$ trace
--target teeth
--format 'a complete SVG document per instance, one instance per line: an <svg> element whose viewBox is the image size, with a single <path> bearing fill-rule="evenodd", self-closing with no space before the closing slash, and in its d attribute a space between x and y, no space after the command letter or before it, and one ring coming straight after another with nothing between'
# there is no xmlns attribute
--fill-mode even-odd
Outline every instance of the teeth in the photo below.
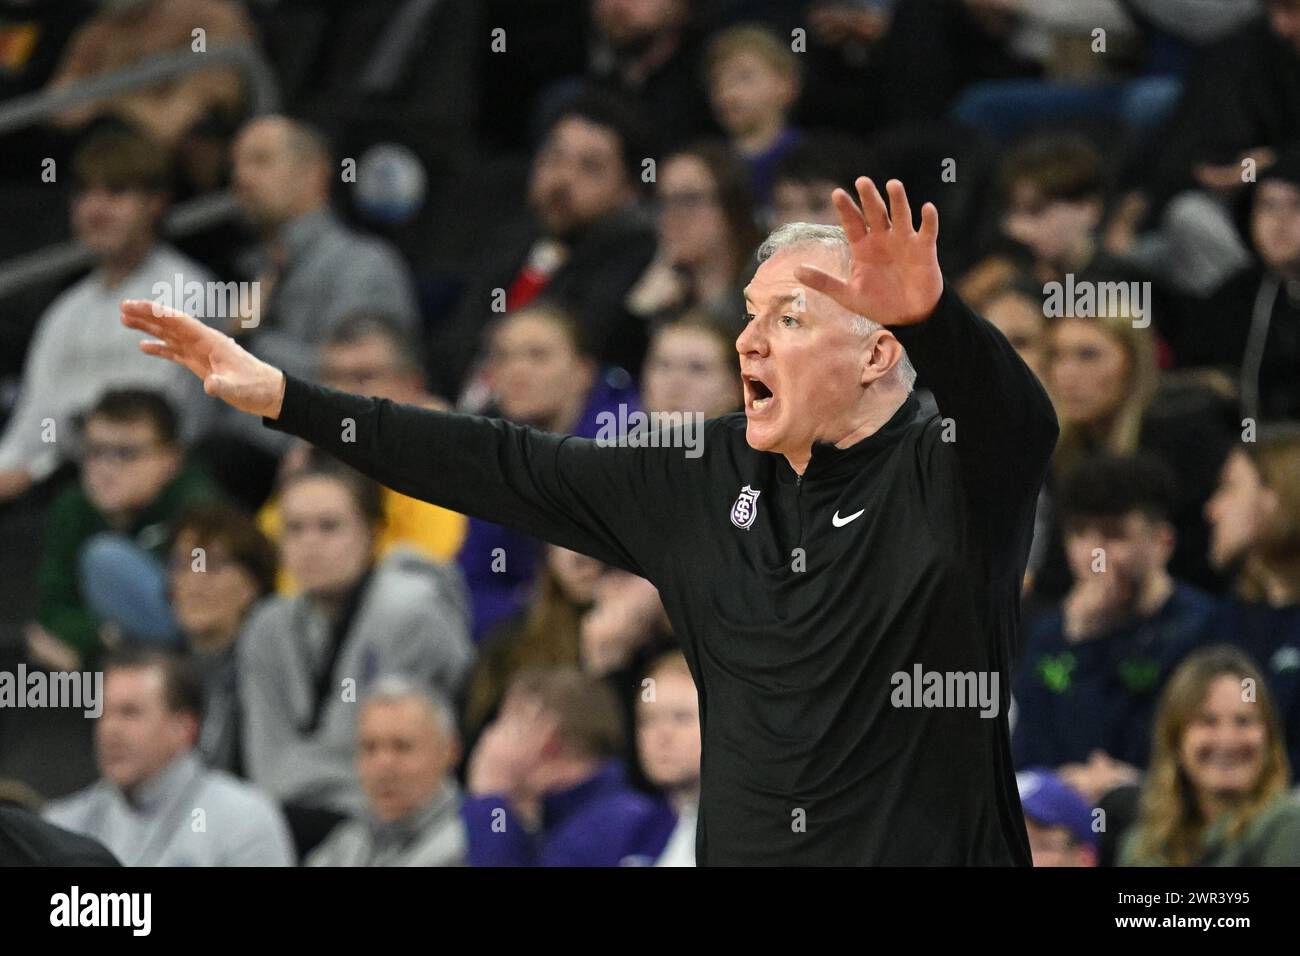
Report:
<svg viewBox="0 0 1300 956"><path fill-rule="evenodd" d="M752 407L756 410L760 410L768 405L771 401L771 396L753 400Z"/></svg>

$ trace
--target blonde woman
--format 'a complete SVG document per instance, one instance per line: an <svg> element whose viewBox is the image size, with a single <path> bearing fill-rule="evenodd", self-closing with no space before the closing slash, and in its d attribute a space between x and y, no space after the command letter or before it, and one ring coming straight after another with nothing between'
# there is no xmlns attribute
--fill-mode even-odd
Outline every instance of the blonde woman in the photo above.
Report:
<svg viewBox="0 0 1300 956"><path fill-rule="evenodd" d="M1198 651L1182 664L1165 688L1157 717L1152 756L1142 795L1139 821L1121 843L1120 865L1268 866L1300 864L1300 805L1287 793L1288 767L1280 725L1267 684L1255 663L1238 648L1218 646Z"/></svg>

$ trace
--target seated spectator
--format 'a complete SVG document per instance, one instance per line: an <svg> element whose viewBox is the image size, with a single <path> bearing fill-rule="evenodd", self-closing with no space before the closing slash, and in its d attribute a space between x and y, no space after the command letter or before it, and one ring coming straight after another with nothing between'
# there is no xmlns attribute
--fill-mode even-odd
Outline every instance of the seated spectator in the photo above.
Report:
<svg viewBox="0 0 1300 956"><path fill-rule="evenodd" d="M490 322L503 313L522 308L542 295L580 320L594 355L603 364L620 366L630 372L641 365L646 339L644 324L628 314L624 305L628 292L654 255L654 233L638 208L644 160L651 156L642 119L619 100L598 94L586 94L566 104L551 121L533 158L527 193L528 216L509 222L499 235L484 236L479 246L494 251L470 279L454 317L435 331L436 349L431 359L435 391L451 399L467 393L460 405L471 412L481 407L482 389L474 383L481 369L474 364Z"/></svg>
<svg viewBox="0 0 1300 956"><path fill-rule="evenodd" d="M660 856L676 823L676 815L666 803L633 790L626 781L621 755L625 741L621 715L614 695L603 683L572 668L522 673L511 686L499 717L485 731L469 760L465 812L471 866L608 866L649 863Z"/></svg>
<svg viewBox="0 0 1300 956"><path fill-rule="evenodd" d="M725 132L731 148L748 166L750 191L754 206L765 213L772 204L775 167L802 138L802 133L790 125L789 117L801 93L800 64L798 55L769 28L754 24L746 24L729 28L714 36L709 45L706 62L710 98L716 119Z"/></svg>
<svg viewBox="0 0 1300 956"><path fill-rule="evenodd" d="M357 233L345 225L331 208L330 189L337 174L327 141L313 128L282 116L263 116L249 122L239 133L232 150L234 192L244 218L259 237L243 268L255 285L258 314L233 319L226 330L257 356L292 373L316 378L321 347L342 320L359 308L383 312L413 333L419 318L413 283L405 263L387 242ZM249 510L256 510L266 500L274 480L275 466L289 439L272 433L253 420L225 408L218 432L208 438L202 451L219 482Z"/></svg>
<svg viewBox="0 0 1300 956"><path fill-rule="evenodd" d="M466 848L464 822L460 813L460 793L452 773L459 757L455 721L448 706L418 684L395 676L381 679L363 703L357 721L356 769L368 802L366 817L341 823L305 861L306 866L458 866L464 863Z"/></svg>
<svg viewBox="0 0 1300 956"><path fill-rule="evenodd" d="M49 509L36 586L37 622L29 629L29 650L34 659L61 670L93 667L103 649L105 635L180 648L183 636L167 600L166 550L172 525L188 505L216 497L216 489L201 468L187 461L178 441L176 414L158 393L126 389L107 392L86 415L82 428L84 460L79 482L65 488Z"/></svg>
<svg viewBox="0 0 1300 956"><path fill-rule="evenodd" d="M1061 502L1072 587L1059 607L1036 622L1029 631L1014 690L1018 714L1011 744L1017 767L1052 767L1093 805L1111 788L1129 780L1146 764L1154 708L1160 689L1179 662L1207 637L1216 605L1212 598L1172 577L1167 568L1176 535L1170 521L1170 476L1159 463L1143 458L1094 457L1080 464L1066 484Z"/></svg>
<svg viewBox="0 0 1300 956"><path fill-rule="evenodd" d="M139 336L119 323L122 299L156 299L159 283L171 288L180 275L184 283L210 283L212 275L158 238L169 186L169 168L165 153L149 141L127 131L104 131L93 135L78 151L73 163L76 188L71 211L73 233L92 253L96 268L57 297L40 319L24 365L21 393L0 437L0 502L13 498L45 478L73 455L73 444L64 439L72 429L72 419L109 389L130 386L154 388L165 393L181 413L185 437L196 436L216 407L175 367L165 368L138 349Z"/></svg>
<svg viewBox="0 0 1300 956"><path fill-rule="evenodd" d="M830 198L835 188L843 188L853 194L855 180L860 173L865 146L855 140L833 134L815 133L807 136L785 153L775 166L772 193L772 228L794 222L806 222L835 226L841 221Z"/></svg>
<svg viewBox="0 0 1300 956"><path fill-rule="evenodd" d="M1223 583L1206 558L1209 533L1202 510L1212 491L1231 440L1229 405L1215 392L1192 381L1182 382L1174 375L1158 376L1151 329L1135 327L1131 319L1120 314L1093 318L1062 316L1051 321L1047 382L1062 430L1054 454L1050 486L1067 479L1075 464L1091 453L1130 455L1143 451L1161 459L1177 477L1172 517L1178 535L1170 572L1205 590L1218 591ZM1053 599L1062 596L1068 584L1057 521L1035 581L1035 593Z"/></svg>
<svg viewBox="0 0 1300 956"><path fill-rule="evenodd" d="M102 779L84 791L50 803L44 813L49 821L98 840L127 866L293 866L295 859L289 833L279 809L261 792L221 771L206 768L194 751L201 715L201 685L178 659L157 651L123 651L106 665L104 680L104 710L96 725L96 748Z"/></svg>
<svg viewBox="0 0 1300 956"><path fill-rule="evenodd" d="M400 673L454 699L473 659L462 592L454 571L400 551L376 562L373 542L383 518L379 486L340 464L323 462L293 474L282 487L280 557L302 590L292 598L272 597L254 609L239 643L237 663L240 699L244 709L243 751L248 776L284 804L301 855L306 855L342 817L363 812L367 803L352 766L357 702L381 675Z"/></svg>
<svg viewBox="0 0 1300 956"><path fill-rule="evenodd" d="M1041 380L1046 381L1049 346L1049 323L1043 307L1042 284L1004 260L990 259L976 266L962 278L959 288L960 293L970 306L1002 332L1024 362Z"/></svg>
<svg viewBox="0 0 1300 956"><path fill-rule="evenodd" d="M445 409L446 405L427 393L414 342L398 323L381 313L357 311L342 319L321 348L321 384L345 391L384 398L400 403ZM414 550L435 561L446 562L455 557L465 538L469 521L463 516L383 487L384 522L376 543L378 558L399 547ZM281 531L277 498L271 498L258 514L258 525L274 541ZM283 475L307 463L310 446L304 442L294 442L280 467ZM282 594L293 594L296 588L288 572L281 568L277 589Z"/></svg>
<svg viewBox="0 0 1300 956"><path fill-rule="evenodd" d="M743 287L747 270L762 237L757 228L747 176L742 165L719 144L703 143L665 157L660 167L656 196L658 211L658 255L629 293L628 306L632 313L653 324L692 308L739 329L744 309Z"/></svg>
<svg viewBox="0 0 1300 956"><path fill-rule="evenodd" d="M1287 791L1288 767L1279 724L1267 681L1252 660L1233 647L1203 649L1187 659L1173 675L1162 696L1154 730L1150 768L1143 788L1139 821L1123 838L1120 865L1195 866L1300 866L1300 806Z"/></svg>
<svg viewBox="0 0 1300 956"><path fill-rule="evenodd" d="M237 645L255 603L273 592L277 560L275 549L245 514L224 503L208 503L191 506L178 518L172 529L169 569L169 592L172 611L203 687L204 713L197 747L207 765L242 776L242 708L238 700Z"/></svg>
<svg viewBox="0 0 1300 956"><path fill-rule="evenodd" d="M1034 867L1094 867L1098 860L1098 835L1093 826L1093 814L1081 796L1049 770L1024 770L1017 774L1017 783L1033 860Z"/></svg>
<svg viewBox="0 0 1300 956"><path fill-rule="evenodd" d="M617 421L620 405L630 414L641 408L635 394L618 370L600 368L581 328L569 314L545 302L538 302L506 315L492 331L483 377L489 403L485 411L545 431L595 438L601 430L601 414L613 413ZM520 611L526 602L541 546L535 539L479 518L472 518L458 560L470 591L475 641L480 641L501 621Z"/></svg>
<svg viewBox="0 0 1300 956"><path fill-rule="evenodd" d="M639 760L648 780L664 792L677 814L677 823L662 853L655 861L655 866L694 866L700 778L701 737L698 694L686 661L680 651L672 651L658 658L645 673L645 679L654 682L643 688L635 705Z"/></svg>
<svg viewBox="0 0 1300 956"><path fill-rule="evenodd" d="M733 336L723 327L701 316L690 315L661 326L651 340L642 377L642 390L645 407L648 411L688 413L702 413L707 420L740 410L743 400Z"/></svg>
<svg viewBox="0 0 1300 956"><path fill-rule="evenodd" d="M1195 309L1174 345L1180 364L1225 366L1239 382L1242 415L1257 420L1300 419L1300 335L1295 332L1300 326L1300 140L1280 152L1275 163L1261 172L1246 198L1249 207L1247 237L1253 256L1250 266L1233 276Z"/></svg>
<svg viewBox="0 0 1300 956"><path fill-rule="evenodd" d="M93 77L116 71L162 53L194 51L194 30L202 29L205 46L253 41L253 29L242 5L232 0L124 0L100 4L100 12L75 33L48 88L59 89ZM243 91L238 72L229 67L195 71L154 86L136 89L64 111L56 118L60 126L77 129L104 115L117 117L148 132L152 138L169 147L177 146L189 131L215 115L225 126L232 123L242 105Z"/></svg>
<svg viewBox="0 0 1300 956"><path fill-rule="evenodd" d="M1269 679L1282 723L1292 774L1300 773L1300 427L1291 424L1262 427L1256 441L1231 452L1224 467L1218 489L1205 508L1211 527L1211 561L1236 575L1236 599L1228 603L1214 629L1216 639L1240 647L1262 666Z"/></svg>

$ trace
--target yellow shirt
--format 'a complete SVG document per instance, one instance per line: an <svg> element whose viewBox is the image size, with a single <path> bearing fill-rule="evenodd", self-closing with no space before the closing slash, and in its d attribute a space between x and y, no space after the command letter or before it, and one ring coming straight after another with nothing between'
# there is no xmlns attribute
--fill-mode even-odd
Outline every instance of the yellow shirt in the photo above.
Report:
<svg viewBox="0 0 1300 956"><path fill-rule="evenodd" d="M469 520L463 515L404 495L383 487L382 493L385 522L375 542L375 558L379 559L398 546L412 548L440 562L451 560L457 554L466 535ZM274 542L278 542L281 525L278 496L269 499L257 515L257 526ZM296 587L287 571L281 568L277 576L277 592L286 596L296 593Z"/></svg>

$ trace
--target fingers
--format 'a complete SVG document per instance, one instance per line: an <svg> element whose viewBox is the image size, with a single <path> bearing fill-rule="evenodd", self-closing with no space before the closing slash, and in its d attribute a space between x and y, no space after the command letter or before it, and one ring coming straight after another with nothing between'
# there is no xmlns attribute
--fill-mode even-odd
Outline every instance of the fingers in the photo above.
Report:
<svg viewBox="0 0 1300 956"><path fill-rule="evenodd" d="M922 208L921 218L922 224L919 233L926 241L932 243L937 241L939 222L937 209L933 203L927 202Z"/></svg>
<svg viewBox="0 0 1300 956"><path fill-rule="evenodd" d="M140 349L147 354L177 362L181 361L177 353L164 342L155 340L141 340L139 344Z"/></svg>
<svg viewBox="0 0 1300 956"><path fill-rule="evenodd" d="M817 267L808 265L798 265L795 270L795 276L796 280L811 289L827 295L837 300L847 293L846 281L830 274Z"/></svg>
<svg viewBox="0 0 1300 956"><path fill-rule="evenodd" d="M863 176L858 178L855 183L862 205L863 214L870 230L887 230L891 228L889 213L881 196L873 181L868 177Z"/></svg>
<svg viewBox="0 0 1300 956"><path fill-rule="evenodd" d="M842 226L851 245L855 244L866 237L868 232L862 212L847 191L837 187L832 194L832 201L839 215Z"/></svg>
<svg viewBox="0 0 1300 956"><path fill-rule="evenodd" d="M886 188L890 201L890 218L894 228L899 229L909 235L914 233L914 228L911 208L903 185L897 178L887 182Z"/></svg>

